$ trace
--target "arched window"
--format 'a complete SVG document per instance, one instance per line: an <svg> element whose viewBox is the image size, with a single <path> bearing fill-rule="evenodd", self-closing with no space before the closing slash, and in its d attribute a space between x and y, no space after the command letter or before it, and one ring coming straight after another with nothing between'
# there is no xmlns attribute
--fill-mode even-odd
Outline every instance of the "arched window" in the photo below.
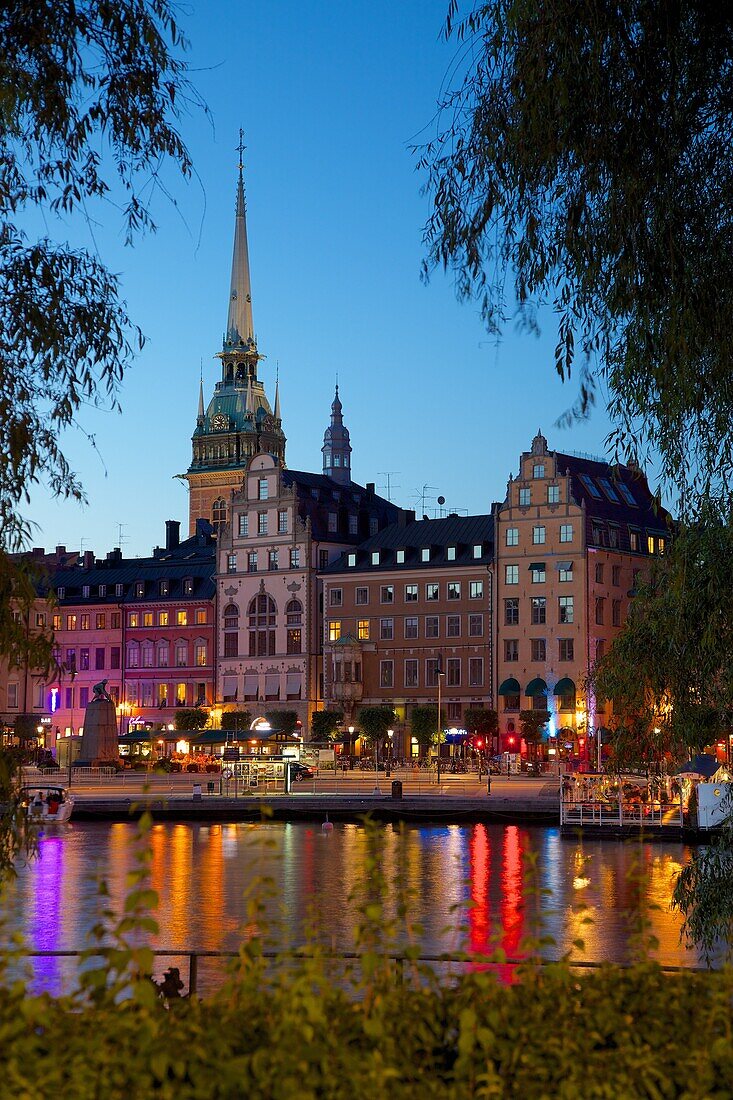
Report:
<svg viewBox="0 0 733 1100"><path fill-rule="evenodd" d="M298 599L292 599L286 606L285 610L287 618L287 626L294 626L301 625L302 621L302 605Z"/></svg>
<svg viewBox="0 0 733 1100"><path fill-rule="evenodd" d="M221 497L214 501L212 508L212 523L214 530L218 532L222 526L226 523L226 502Z"/></svg>
<svg viewBox="0 0 733 1100"><path fill-rule="evenodd" d="M277 610L275 602L269 594L261 593L252 599L248 609L249 631L249 656L262 656L275 655L275 630Z"/></svg>
<svg viewBox="0 0 733 1100"><path fill-rule="evenodd" d="M239 610L236 604L230 603L224 609L224 657L234 657L238 656L238 642Z"/></svg>

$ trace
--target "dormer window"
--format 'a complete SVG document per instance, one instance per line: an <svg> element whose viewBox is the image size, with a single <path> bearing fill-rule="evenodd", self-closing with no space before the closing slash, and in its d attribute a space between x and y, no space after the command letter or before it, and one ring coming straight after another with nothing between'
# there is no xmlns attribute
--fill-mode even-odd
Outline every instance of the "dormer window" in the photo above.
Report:
<svg viewBox="0 0 733 1100"><path fill-rule="evenodd" d="M421 562L430 562L430 547L425 547L421 549Z"/></svg>
<svg viewBox="0 0 733 1100"><path fill-rule="evenodd" d="M447 546L447 561L456 561L456 546Z"/></svg>
<svg viewBox="0 0 733 1100"><path fill-rule="evenodd" d="M100 584L98 587L98 594L100 598L106 597L107 588L106 584Z"/></svg>
<svg viewBox="0 0 733 1100"><path fill-rule="evenodd" d="M82 588L82 598L88 599L90 595L90 586L85 584Z"/></svg>
<svg viewBox="0 0 733 1100"><path fill-rule="evenodd" d="M397 564L404 564L405 560L405 549L398 549L396 552L396 560Z"/></svg>
<svg viewBox="0 0 733 1100"><path fill-rule="evenodd" d="M57 590L57 597L62 600L65 596L65 588L64 586L60 586Z"/></svg>
<svg viewBox="0 0 733 1100"><path fill-rule="evenodd" d="M378 550L371 553L371 565L380 565L380 553Z"/></svg>
<svg viewBox="0 0 733 1100"><path fill-rule="evenodd" d="M347 557L347 563L349 567L356 567L356 560L357 556L356 553L349 553Z"/></svg>
<svg viewBox="0 0 733 1100"><path fill-rule="evenodd" d="M159 588L159 594L162 596L169 596L169 583L168 579L164 579L160 581Z"/></svg>
<svg viewBox="0 0 733 1100"><path fill-rule="evenodd" d="M473 547L473 558L478 559L482 557L482 549L483 549L481 544L475 544Z"/></svg>
<svg viewBox="0 0 733 1100"><path fill-rule="evenodd" d="M183 592L185 596L189 596L193 595L194 583L193 578L185 578L183 582Z"/></svg>
<svg viewBox="0 0 733 1100"><path fill-rule="evenodd" d="M145 585L143 581L138 581L135 585L135 594L136 598L144 598L145 594Z"/></svg>

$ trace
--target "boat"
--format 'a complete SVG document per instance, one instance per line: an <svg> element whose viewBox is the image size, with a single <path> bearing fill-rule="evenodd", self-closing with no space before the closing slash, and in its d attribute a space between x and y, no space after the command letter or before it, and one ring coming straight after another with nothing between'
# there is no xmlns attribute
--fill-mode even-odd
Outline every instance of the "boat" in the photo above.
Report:
<svg viewBox="0 0 733 1100"><path fill-rule="evenodd" d="M21 800L29 815L43 825L64 824L68 822L73 811L74 799L67 789L57 784L45 784L41 783L33 786L24 786L21 790Z"/></svg>

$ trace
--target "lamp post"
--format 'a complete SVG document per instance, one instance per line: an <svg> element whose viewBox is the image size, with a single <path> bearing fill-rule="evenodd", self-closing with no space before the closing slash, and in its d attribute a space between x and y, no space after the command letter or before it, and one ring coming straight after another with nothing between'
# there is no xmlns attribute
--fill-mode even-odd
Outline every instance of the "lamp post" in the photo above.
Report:
<svg viewBox="0 0 733 1100"><path fill-rule="evenodd" d="M387 730L388 742L388 756L386 768L386 778L390 778L391 773L392 751L392 747L394 732L391 728Z"/></svg>
<svg viewBox="0 0 733 1100"><path fill-rule="evenodd" d="M349 767L351 768L352 759L353 751L352 747L353 745L353 736L355 731L355 727L351 724L348 728L349 736Z"/></svg>
<svg viewBox="0 0 733 1100"><path fill-rule="evenodd" d="M376 735L374 738L374 751L375 773L375 783L374 794L382 794L379 785L378 760L378 748L379 740Z"/></svg>
<svg viewBox="0 0 733 1100"><path fill-rule="evenodd" d="M442 667L442 654L438 656L436 673L437 677L437 779L437 783L440 784L441 749L441 735L442 731L441 710L441 678L444 674Z"/></svg>

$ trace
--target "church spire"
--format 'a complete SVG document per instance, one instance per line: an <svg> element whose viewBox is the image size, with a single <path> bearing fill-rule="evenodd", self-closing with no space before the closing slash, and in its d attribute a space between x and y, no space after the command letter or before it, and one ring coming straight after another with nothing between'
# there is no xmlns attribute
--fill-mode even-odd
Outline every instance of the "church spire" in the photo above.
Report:
<svg viewBox="0 0 733 1100"><path fill-rule="evenodd" d="M240 128L238 176L235 217L235 228L231 280L225 346L234 347L238 345L254 344L254 332L251 299L251 289L246 222L246 209L243 178L243 155L245 147L243 143L243 132Z"/></svg>
<svg viewBox="0 0 733 1100"><path fill-rule="evenodd" d="M349 431L343 424L342 405L340 400L338 383L336 383L335 395L331 408L330 426L326 430L324 434L324 444L322 448L324 474L343 484L349 484L351 480L351 449Z"/></svg>
<svg viewBox="0 0 733 1100"><path fill-rule="evenodd" d="M204 406L203 379L200 379L200 385L198 407L197 420L202 423L205 413Z"/></svg>
<svg viewBox="0 0 733 1100"><path fill-rule="evenodd" d="M274 415L276 422L281 421L280 401L279 392L279 366L276 375L276 388L275 392Z"/></svg>

